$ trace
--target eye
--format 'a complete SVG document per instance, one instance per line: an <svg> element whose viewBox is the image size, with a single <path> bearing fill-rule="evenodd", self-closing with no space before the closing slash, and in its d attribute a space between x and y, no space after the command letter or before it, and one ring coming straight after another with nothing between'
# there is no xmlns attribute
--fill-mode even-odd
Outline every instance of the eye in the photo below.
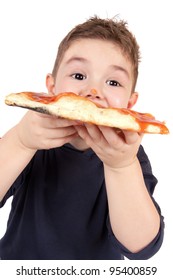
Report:
<svg viewBox="0 0 173 280"><path fill-rule="evenodd" d="M86 79L86 75L85 77L84 75L80 73L76 73L72 75L73 78L78 80L82 80Z"/></svg>
<svg viewBox="0 0 173 280"><path fill-rule="evenodd" d="M120 83L115 80L108 80L107 83L108 85L117 87L121 86Z"/></svg>

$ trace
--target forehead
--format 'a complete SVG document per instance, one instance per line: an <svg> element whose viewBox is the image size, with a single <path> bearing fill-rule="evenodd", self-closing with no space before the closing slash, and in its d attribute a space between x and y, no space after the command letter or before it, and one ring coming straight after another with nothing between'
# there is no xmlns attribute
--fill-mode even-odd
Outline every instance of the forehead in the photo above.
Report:
<svg viewBox="0 0 173 280"><path fill-rule="evenodd" d="M103 40L99 39L89 39L85 38L83 39L79 39L71 42L71 43L67 49L64 54L64 58L66 55L66 57L76 53L76 55L81 53L85 55L92 55L92 53L98 53L104 52L106 56L107 55L109 54L112 55L118 54L124 56L122 52L120 47L116 44L110 41Z"/></svg>
<svg viewBox="0 0 173 280"><path fill-rule="evenodd" d="M68 64L68 65L74 62L82 62L100 64L100 67L104 66L106 67L110 65L115 65L120 67L126 71L129 75L131 78L133 71L133 69L132 64L125 54L124 54L119 46L113 42L99 39L80 39L71 43L67 50L65 52L62 58L61 63L62 64Z"/></svg>

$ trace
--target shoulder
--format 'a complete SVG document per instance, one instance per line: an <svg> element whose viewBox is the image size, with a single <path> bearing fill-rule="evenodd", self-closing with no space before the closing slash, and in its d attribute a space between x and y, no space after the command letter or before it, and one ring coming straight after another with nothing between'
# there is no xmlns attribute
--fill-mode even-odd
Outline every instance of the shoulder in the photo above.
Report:
<svg viewBox="0 0 173 280"><path fill-rule="evenodd" d="M150 161L148 156L145 151L144 147L141 145L140 145L137 155L139 161L141 165L147 164L148 165L151 167Z"/></svg>

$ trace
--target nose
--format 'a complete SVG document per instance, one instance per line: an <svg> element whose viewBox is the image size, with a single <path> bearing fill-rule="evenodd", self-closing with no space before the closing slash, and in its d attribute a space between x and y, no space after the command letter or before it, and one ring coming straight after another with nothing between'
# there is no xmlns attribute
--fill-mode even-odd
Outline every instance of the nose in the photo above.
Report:
<svg viewBox="0 0 173 280"><path fill-rule="evenodd" d="M89 91L94 95L97 95L97 90L93 88Z"/></svg>
<svg viewBox="0 0 173 280"><path fill-rule="evenodd" d="M94 88L89 89L91 90L86 90L84 93L84 91L80 93L80 95L86 97L90 99L102 99L102 96L100 92Z"/></svg>

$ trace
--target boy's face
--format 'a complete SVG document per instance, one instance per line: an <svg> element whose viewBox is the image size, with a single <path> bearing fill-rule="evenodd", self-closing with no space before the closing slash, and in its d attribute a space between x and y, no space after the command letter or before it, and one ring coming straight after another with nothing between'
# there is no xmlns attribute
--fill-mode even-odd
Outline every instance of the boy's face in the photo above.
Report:
<svg viewBox="0 0 173 280"><path fill-rule="evenodd" d="M88 98L104 107L109 107L130 108L137 102L137 93L132 93L133 81L133 70L130 62L123 54L117 46L111 42L95 39L81 39L74 42L66 51L59 67L55 81L51 75L47 75L47 85L49 92L56 94L63 92L73 92L77 94Z"/></svg>

